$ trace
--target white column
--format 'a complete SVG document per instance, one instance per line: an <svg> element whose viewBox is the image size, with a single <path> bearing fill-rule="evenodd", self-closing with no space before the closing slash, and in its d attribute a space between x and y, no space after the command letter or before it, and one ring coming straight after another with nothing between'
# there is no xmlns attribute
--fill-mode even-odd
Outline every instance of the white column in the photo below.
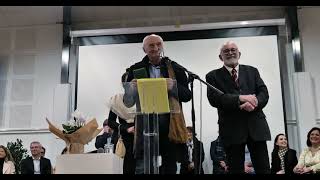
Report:
<svg viewBox="0 0 320 180"><path fill-rule="evenodd" d="M293 78L294 92L296 100L296 109L299 141L300 145L300 150L301 150L308 146L306 145L307 135L308 132L311 128L316 126L316 103L314 97L315 99L313 88L314 86L309 72L299 72L293 74ZM297 151L299 151L298 148Z"/></svg>

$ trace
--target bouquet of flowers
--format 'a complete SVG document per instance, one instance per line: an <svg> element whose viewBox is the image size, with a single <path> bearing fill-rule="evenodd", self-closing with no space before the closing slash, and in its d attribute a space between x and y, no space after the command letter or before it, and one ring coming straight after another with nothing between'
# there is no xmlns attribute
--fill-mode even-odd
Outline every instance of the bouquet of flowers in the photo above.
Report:
<svg viewBox="0 0 320 180"><path fill-rule="evenodd" d="M86 124L86 120L82 114L77 109L76 111L72 113L72 117L66 124L62 124L63 129L63 133L66 134L71 134L76 131L82 127Z"/></svg>
<svg viewBox="0 0 320 180"><path fill-rule="evenodd" d="M71 119L65 124L62 124L63 131L53 125L46 117L46 119L49 125L49 130L54 134L66 142L67 152L67 154L75 154L84 153L84 145L87 144L101 132L102 128L98 129L98 125L96 119L94 118L89 121L87 121L84 117L79 111L75 111L72 115Z"/></svg>

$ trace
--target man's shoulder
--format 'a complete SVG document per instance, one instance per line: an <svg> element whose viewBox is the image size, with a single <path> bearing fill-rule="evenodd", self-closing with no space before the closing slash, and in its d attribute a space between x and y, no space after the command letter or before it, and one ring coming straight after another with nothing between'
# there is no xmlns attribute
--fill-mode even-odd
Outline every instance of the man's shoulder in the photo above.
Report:
<svg viewBox="0 0 320 180"><path fill-rule="evenodd" d="M223 67L222 67L220 68L219 68L212 70L205 75L208 76L212 76L216 74L218 72L222 71L223 69Z"/></svg>
<svg viewBox="0 0 320 180"><path fill-rule="evenodd" d="M44 157L40 158L44 161L48 162L49 163L50 163L50 159Z"/></svg>
<svg viewBox="0 0 320 180"><path fill-rule="evenodd" d="M28 161L33 159L31 158L33 157L29 156L21 160L24 161Z"/></svg>
<svg viewBox="0 0 320 180"><path fill-rule="evenodd" d="M147 57L144 57L143 59L137 62L130 66L130 69L135 69L140 68L146 66L146 61L148 60L144 59Z"/></svg>
<svg viewBox="0 0 320 180"><path fill-rule="evenodd" d="M240 64L239 66L240 70L242 67L242 69L253 70L257 70L257 68L253 66L249 65Z"/></svg>

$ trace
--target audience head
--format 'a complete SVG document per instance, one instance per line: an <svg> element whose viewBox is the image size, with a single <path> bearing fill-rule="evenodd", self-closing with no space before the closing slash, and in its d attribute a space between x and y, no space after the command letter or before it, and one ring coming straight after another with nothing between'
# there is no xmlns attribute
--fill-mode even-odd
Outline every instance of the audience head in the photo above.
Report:
<svg viewBox="0 0 320 180"><path fill-rule="evenodd" d="M224 66L225 65L232 68L236 67L238 64L239 58L240 60L241 53L238 48L235 42L229 41L225 43L224 43L221 48L220 50L220 54L219 56L220 60L224 62Z"/></svg>
<svg viewBox="0 0 320 180"><path fill-rule="evenodd" d="M192 140L193 136L193 128L190 126L187 127L188 133L188 139L191 140ZM196 137L196 134L195 135Z"/></svg>
<svg viewBox="0 0 320 180"><path fill-rule="evenodd" d="M5 158L3 159L7 162L8 161L13 161L12 155L11 154L9 150L5 146L1 145L0 146L0 158Z"/></svg>
<svg viewBox="0 0 320 180"><path fill-rule="evenodd" d="M309 147L313 146L317 146L320 145L320 128L316 127L314 127L308 132L307 137L307 146Z"/></svg>
<svg viewBox="0 0 320 180"><path fill-rule="evenodd" d="M162 52L163 54L163 44L164 44L163 40L160 36L155 34L153 34L146 36L143 40L143 49L144 51L147 55L149 57L150 63L156 65L160 63Z"/></svg>
<svg viewBox="0 0 320 180"><path fill-rule="evenodd" d="M108 124L108 119L106 119L103 123L103 128L105 133L110 133L111 131L111 129Z"/></svg>
<svg viewBox="0 0 320 180"><path fill-rule="evenodd" d="M277 135L274 140L274 149L276 150L283 149L288 147L287 139L285 135L285 134L280 133L280 134Z"/></svg>
<svg viewBox="0 0 320 180"><path fill-rule="evenodd" d="M41 153L40 151L42 157L44 157L46 152L46 150L42 145L41 149Z"/></svg>
<svg viewBox="0 0 320 180"><path fill-rule="evenodd" d="M30 143L30 150L33 157L41 157L41 150L42 144L41 146L40 142L36 141L34 141Z"/></svg>

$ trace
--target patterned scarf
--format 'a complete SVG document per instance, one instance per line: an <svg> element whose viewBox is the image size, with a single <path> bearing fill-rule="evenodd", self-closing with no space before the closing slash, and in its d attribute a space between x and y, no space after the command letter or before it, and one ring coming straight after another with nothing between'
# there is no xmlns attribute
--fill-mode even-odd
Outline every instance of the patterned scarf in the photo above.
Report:
<svg viewBox="0 0 320 180"><path fill-rule="evenodd" d="M281 169L284 170L285 170L285 168L284 157L286 153L288 150L288 148L283 148L285 149L279 149L278 154L280 159L281 165Z"/></svg>

